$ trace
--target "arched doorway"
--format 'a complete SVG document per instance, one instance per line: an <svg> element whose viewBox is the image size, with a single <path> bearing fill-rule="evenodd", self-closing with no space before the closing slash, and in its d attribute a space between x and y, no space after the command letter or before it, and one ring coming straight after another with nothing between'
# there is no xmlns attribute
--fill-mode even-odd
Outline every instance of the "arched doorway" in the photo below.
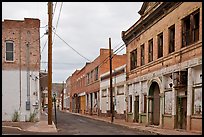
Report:
<svg viewBox="0 0 204 137"><path fill-rule="evenodd" d="M149 97L150 95L149 100L149 124L152 125L159 125L160 117L160 96L159 98L160 91L159 86L157 82L152 82L152 83L149 89Z"/></svg>

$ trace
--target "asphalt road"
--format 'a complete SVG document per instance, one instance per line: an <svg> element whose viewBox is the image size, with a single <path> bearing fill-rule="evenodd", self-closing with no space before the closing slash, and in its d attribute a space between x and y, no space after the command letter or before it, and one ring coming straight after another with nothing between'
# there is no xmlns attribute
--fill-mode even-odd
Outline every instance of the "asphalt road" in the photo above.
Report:
<svg viewBox="0 0 204 137"><path fill-rule="evenodd" d="M58 111L57 112L57 126L58 132L56 133L49 133L35 132L21 131L17 129L10 128L2 128L2 135L48 135L46 134L53 135L154 135L154 134L149 132L139 131L135 129L131 129L123 126L113 124L106 122L93 119L69 113ZM53 114L53 121L55 121L55 117Z"/></svg>

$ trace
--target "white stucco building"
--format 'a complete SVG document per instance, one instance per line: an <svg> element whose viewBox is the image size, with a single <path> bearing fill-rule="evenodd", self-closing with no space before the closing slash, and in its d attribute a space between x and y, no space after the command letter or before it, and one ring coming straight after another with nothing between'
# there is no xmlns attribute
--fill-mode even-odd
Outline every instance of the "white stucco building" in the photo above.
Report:
<svg viewBox="0 0 204 137"><path fill-rule="evenodd" d="M126 108L125 96L126 82L126 65L123 65L113 70L112 75L112 79L113 95L114 111L115 109L114 117L117 118L125 118ZM101 115L108 116L110 116L110 72L109 72L102 74L100 77L100 105Z"/></svg>
<svg viewBox="0 0 204 137"><path fill-rule="evenodd" d="M22 21L16 20L6 20L2 21L2 121L12 121L12 118L17 111L19 115L19 121L30 121L30 114L36 113L35 120L39 120L40 116L39 110L40 110L39 103L40 105L39 82L40 60L40 20L38 19L24 18L26 19Z"/></svg>

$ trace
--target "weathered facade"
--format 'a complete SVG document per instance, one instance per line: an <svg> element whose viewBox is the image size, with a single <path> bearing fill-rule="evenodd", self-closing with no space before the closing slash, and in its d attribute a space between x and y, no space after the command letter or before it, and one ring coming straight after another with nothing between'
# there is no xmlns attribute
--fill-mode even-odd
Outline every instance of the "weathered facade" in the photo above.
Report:
<svg viewBox="0 0 204 137"><path fill-rule="evenodd" d="M36 120L39 120L40 114L39 112L40 108L39 106L40 102L39 74L40 70L40 19L25 18L24 20L6 20L2 21L2 121L11 121L16 111L19 115L19 121L30 121L30 114L36 114Z"/></svg>
<svg viewBox="0 0 204 137"><path fill-rule="evenodd" d="M131 27L126 31L122 31L122 40L126 43L127 63L127 95L126 97L128 101L127 106L127 115L126 117L127 121L137 121L142 124L157 126L161 128L178 129L183 129L189 131L202 131L202 2L144 2L139 12L141 16L139 20ZM139 104L139 108L135 107Z"/></svg>
<svg viewBox="0 0 204 137"><path fill-rule="evenodd" d="M70 79L71 90L70 91L70 96L71 100L70 101L70 105L72 112L80 113L85 114L91 114L89 115L95 114L99 115L100 113L100 108L99 110L100 102L99 98L100 84L100 75L104 73L109 71L109 49L100 49L100 55L92 62L86 63L86 65L80 70L76 70L72 75ZM126 59L126 55L115 55L112 63L113 69L119 66L121 66L121 64L125 64Z"/></svg>
<svg viewBox="0 0 204 137"><path fill-rule="evenodd" d="M114 113L114 117L116 118L125 119L126 109L125 95L126 83L126 63L124 66L124 64L119 67L115 68L112 73L112 79L113 95ZM101 112L100 115L103 116L111 116L110 107L110 71L100 75L100 108Z"/></svg>

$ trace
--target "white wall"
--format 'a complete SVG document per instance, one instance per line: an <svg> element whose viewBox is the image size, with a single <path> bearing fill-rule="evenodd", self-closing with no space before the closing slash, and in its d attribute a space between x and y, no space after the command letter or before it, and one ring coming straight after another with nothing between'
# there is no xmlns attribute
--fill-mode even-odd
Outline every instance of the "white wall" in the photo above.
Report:
<svg viewBox="0 0 204 137"><path fill-rule="evenodd" d="M126 74L124 73L125 74L121 74L117 76L115 76L112 78L113 82L112 83L114 88L115 86L115 92L116 101L115 110L116 110L118 114L124 114L124 110L126 110L125 93L125 89L123 86L124 94L125 95L117 95L117 90L118 86L124 85L125 83L126 78ZM110 97L108 95L108 91L109 93L108 89L110 86L110 79L106 79L100 82L100 108L102 113L106 113L107 110L110 110ZM107 90L107 95L106 97L102 97L102 89L107 89L106 92Z"/></svg>
<svg viewBox="0 0 204 137"><path fill-rule="evenodd" d="M20 73L17 69L17 71L2 71L2 121L11 121L15 110L16 110L20 112L20 121L25 121L29 119L30 113L32 113L34 110L34 106L33 106L36 102L39 104L40 104L39 85L39 72L35 72L31 73L30 72L31 76L38 76L38 80L37 78L36 81L33 79L31 79L35 77L30 77L30 111L26 110L27 92L27 73L26 71L22 71L21 74L21 108L20 105L20 81L19 76L20 78ZM38 113L39 112L40 108L38 105L37 111ZM37 114L37 118L39 119L40 115L40 113ZM37 94L35 94L36 92L37 90Z"/></svg>

